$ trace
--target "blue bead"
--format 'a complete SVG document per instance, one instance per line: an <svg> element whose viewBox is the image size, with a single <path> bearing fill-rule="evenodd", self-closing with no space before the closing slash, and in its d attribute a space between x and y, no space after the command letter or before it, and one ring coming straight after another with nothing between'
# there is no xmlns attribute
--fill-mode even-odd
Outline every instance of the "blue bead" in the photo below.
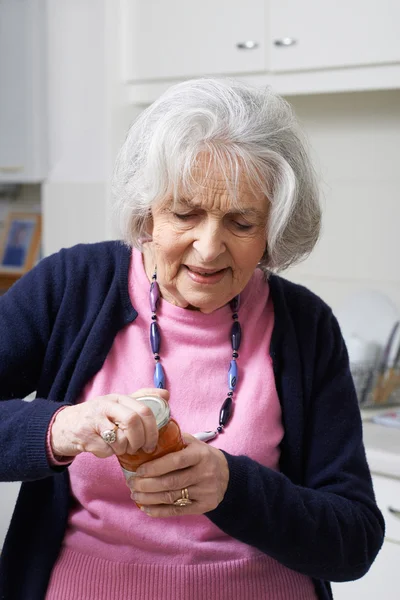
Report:
<svg viewBox="0 0 400 600"><path fill-rule="evenodd" d="M150 329L150 338L151 346L153 354L158 354L160 349L160 345L161 339L160 332L157 323L153 321L151 324Z"/></svg>
<svg viewBox="0 0 400 600"><path fill-rule="evenodd" d="M157 388L161 389L165 389L165 377L163 369L161 365L161 363L156 363L155 367L154 376L154 386Z"/></svg>
<svg viewBox="0 0 400 600"><path fill-rule="evenodd" d="M238 371L237 364L235 360L231 360L233 361L230 361L230 365L228 373L228 385L230 389L231 390L235 389L238 379Z"/></svg>
<svg viewBox="0 0 400 600"><path fill-rule="evenodd" d="M238 351L241 343L241 327L239 321L235 321L232 326L231 333L231 340L232 348L234 351Z"/></svg>

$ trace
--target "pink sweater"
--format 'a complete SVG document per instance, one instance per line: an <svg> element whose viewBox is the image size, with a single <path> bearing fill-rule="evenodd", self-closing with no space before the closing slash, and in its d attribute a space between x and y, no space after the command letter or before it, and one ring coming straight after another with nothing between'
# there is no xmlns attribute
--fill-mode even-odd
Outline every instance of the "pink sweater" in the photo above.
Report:
<svg viewBox="0 0 400 600"><path fill-rule="evenodd" d="M183 598L194 600L286 600L291 598L309 600L316 597L310 578L294 572L253 548L226 535L204 515L154 520L136 508L116 458L100 459L85 453L76 457L69 468L73 501L63 548L53 571L45 600L173 600ZM184 431L191 433L217 428L219 410L227 391L227 370L231 354L229 335L232 322L230 307L226 306L209 315L176 307L162 300L157 316L162 336L161 357L165 371L172 415ZM271 360L268 353L273 326L273 307L268 295L269 290L261 272L257 270L243 293L239 317L243 330L243 336L239 359L239 382L235 396L235 411L226 431L210 444L233 454L244 454L273 469L278 469L279 445L283 435L280 404L275 387ZM152 386L154 364L149 343L150 309L148 299L149 284L142 264L141 253L133 250L129 286L132 303L139 311L138 319L118 333L102 368L84 389L81 401L113 392L132 393L140 388Z"/></svg>

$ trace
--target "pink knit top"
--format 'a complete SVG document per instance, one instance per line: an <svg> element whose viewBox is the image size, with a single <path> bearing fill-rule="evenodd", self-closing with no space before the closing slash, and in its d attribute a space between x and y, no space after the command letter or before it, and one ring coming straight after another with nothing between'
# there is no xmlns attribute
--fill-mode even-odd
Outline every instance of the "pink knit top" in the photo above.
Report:
<svg viewBox="0 0 400 600"><path fill-rule="evenodd" d="M316 598L312 580L285 567L256 549L226 535L204 515L159 519L149 517L135 506L116 458L99 459L88 453L77 455L69 469L73 501L63 547L52 573L46 600L174 600L182 598L193 600L286 600L290 598L305 600ZM171 412L183 431L191 433L217 428L220 407L227 392L227 371L231 354L229 336L232 320L229 305L208 315L176 307L162 300L157 315L162 337L161 355L170 397ZM236 393L234 414L224 433L210 443L232 454L244 454L273 469L278 469L280 442L283 436L280 405L275 386L271 359L268 353L273 326L273 309L268 286L260 270L256 272L243 292L239 316L243 331L239 361L239 381ZM150 308L148 299L149 285L142 263L142 254L133 250L129 281L130 300L139 313L135 321L119 332L102 368L84 389L81 401L114 392L129 394L141 388L152 387L154 364L149 343Z"/></svg>

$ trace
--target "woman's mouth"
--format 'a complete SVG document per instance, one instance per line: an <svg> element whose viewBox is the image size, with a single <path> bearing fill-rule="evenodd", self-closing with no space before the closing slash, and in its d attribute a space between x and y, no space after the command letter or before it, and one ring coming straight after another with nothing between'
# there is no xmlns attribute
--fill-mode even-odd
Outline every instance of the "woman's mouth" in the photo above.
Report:
<svg viewBox="0 0 400 600"><path fill-rule="evenodd" d="M197 283L204 284L214 284L219 282L224 276L228 268L217 270L204 269L200 267L190 266L184 265L186 269L187 273L191 280Z"/></svg>

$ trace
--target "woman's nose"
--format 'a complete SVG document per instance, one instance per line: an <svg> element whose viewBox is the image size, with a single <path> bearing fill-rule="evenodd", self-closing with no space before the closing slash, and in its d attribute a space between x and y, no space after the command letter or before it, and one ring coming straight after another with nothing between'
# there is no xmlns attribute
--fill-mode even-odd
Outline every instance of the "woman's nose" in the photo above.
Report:
<svg viewBox="0 0 400 600"><path fill-rule="evenodd" d="M209 223L198 229L194 243L193 241L193 246L200 256L203 263L211 263L223 253L224 253L226 248L223 238L223 233L218 225Z"/></svg>

